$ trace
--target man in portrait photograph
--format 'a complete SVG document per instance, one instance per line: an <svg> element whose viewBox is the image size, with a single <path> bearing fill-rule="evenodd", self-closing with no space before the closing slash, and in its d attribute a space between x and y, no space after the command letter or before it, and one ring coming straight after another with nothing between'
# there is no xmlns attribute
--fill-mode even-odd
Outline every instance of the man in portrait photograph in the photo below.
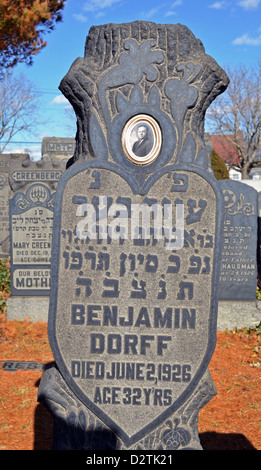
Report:
<svg viewBox="0 0 261 470"><path fill-rule="evenodd" d="M152 149L153 145L152 139L149 138L147 125L141 124L138 128L137 133L138 141L134 142L134 144L132 148L132 152L137 156L139 157L143 157L147 156Z"/></svg>

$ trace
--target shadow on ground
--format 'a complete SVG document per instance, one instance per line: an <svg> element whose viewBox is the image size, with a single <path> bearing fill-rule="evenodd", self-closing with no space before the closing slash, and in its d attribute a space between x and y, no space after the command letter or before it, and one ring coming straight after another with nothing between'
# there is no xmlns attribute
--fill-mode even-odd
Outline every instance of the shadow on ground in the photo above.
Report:
<svg viewBox="0 0 261 470"><path fill-rule="evenodd" d="M230 433L226 433L207 432L199 434L201 444L204 450L256 450L249 440L242 434Z"/></svg>
<svg viewBox="0 0 261 470"><path fill-rule="evenodd" d="M200 441L203 448L203 450L257 450L243 434L235 433L227 433L205 432L199 434ZM51 450L53 443L53 418L43 404L39 403L36 408L35 415L34 450ZM36 388L39 388L40 380L35 383ZM100 439L96 439L97 443Z"/></svg>
<svg viewBox="0 0 261 470"><path fill-rule="evenodd" d="M204 450L256 450L254 446L248 441L243 434L226 433L206 432L199 435L201 444ZM52 450L52 441L53 419L51 415L43 405L39 404L36 409L35 416L35 429L34 450Z"/></svg>

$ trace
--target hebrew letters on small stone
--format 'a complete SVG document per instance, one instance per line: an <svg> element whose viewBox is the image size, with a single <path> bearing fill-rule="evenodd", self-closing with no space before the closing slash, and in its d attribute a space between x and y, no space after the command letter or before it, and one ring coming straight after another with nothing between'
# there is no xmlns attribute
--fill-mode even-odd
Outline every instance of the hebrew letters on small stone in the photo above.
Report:
<svg viewBox="0 0 261 470"><path fill-rule="evenodd" d="M50 291L50 273L52 242L53 224L54 197L48 186L42 183L36 183L29 186L26 192L17 192L10 202L11 251L11 277L12 295L49 295Z"/></svg>
<svg viewBox="0 0 261 470"><path fill-rule="evenodd" d="M258 194L256 190L243 183L224 180L219 182L223 193L225 209L225 215L223 235L223 243L219 281L219 300L244 300L255 301L256 297L256 288L257 266L256 257L257 235L257 210L258 204L257 200Z"/></svg>

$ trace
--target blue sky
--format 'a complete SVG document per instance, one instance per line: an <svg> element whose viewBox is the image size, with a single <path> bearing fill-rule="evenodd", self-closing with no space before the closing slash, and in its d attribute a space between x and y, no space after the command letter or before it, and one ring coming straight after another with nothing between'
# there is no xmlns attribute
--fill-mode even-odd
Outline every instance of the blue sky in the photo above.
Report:
<svg viewBox="0 0 261 470"><path fill-rule="evenodd" d="M34 135L20 135L15 137L15 142L41 142L43 137L75 137L75 123L67 110L70 106L58 89L59 83L69 69L73 61L78 57L83 57L85 40L91 26L109 23L120 23L138 20L145 20L157 23L180 23L186 25L203 43L207 54L211 55L221 66L255 65L261 57L261 0L177 0L160 2L155 0L67 0L63 14L63 21L55 26L55 30L45 36L48 43L47 47L35 57L33 65L29 67L20 64L15 69L15 73L21 72L33 82L40 93L40 118L46 123L39 127ZM17 144L7 146L4 152L28 151L33 158L39 158L40 144Z"/></svg>

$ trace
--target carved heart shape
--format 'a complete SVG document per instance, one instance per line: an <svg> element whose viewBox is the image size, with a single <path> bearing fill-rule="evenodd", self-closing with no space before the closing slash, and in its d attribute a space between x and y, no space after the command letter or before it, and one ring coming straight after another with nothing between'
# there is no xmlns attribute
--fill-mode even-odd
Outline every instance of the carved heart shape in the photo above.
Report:
<svg viewBox="0 0 261 470"><path fill-rule="evenodd" d="M159 170L148 178L140 195L134 177L113 163L95 161L72 166L60 179L56 194L55 227L53 242L51 291L49 317L49 338L57 366L69 386L86 407L115 432L127 447L132 445L161 424L188 400L206 371L215 346L217 303L214 287L217 281L218 237L222 221L219 192L215 180L200 170L188 165L172 165ZM183 236L181 246L167 244L178 232L178 205L183 207ZM148 231L140 232L136 228L135 210L142 208L150 226ZM90 220L96 221L94 230L90 230Z"/></svg>

